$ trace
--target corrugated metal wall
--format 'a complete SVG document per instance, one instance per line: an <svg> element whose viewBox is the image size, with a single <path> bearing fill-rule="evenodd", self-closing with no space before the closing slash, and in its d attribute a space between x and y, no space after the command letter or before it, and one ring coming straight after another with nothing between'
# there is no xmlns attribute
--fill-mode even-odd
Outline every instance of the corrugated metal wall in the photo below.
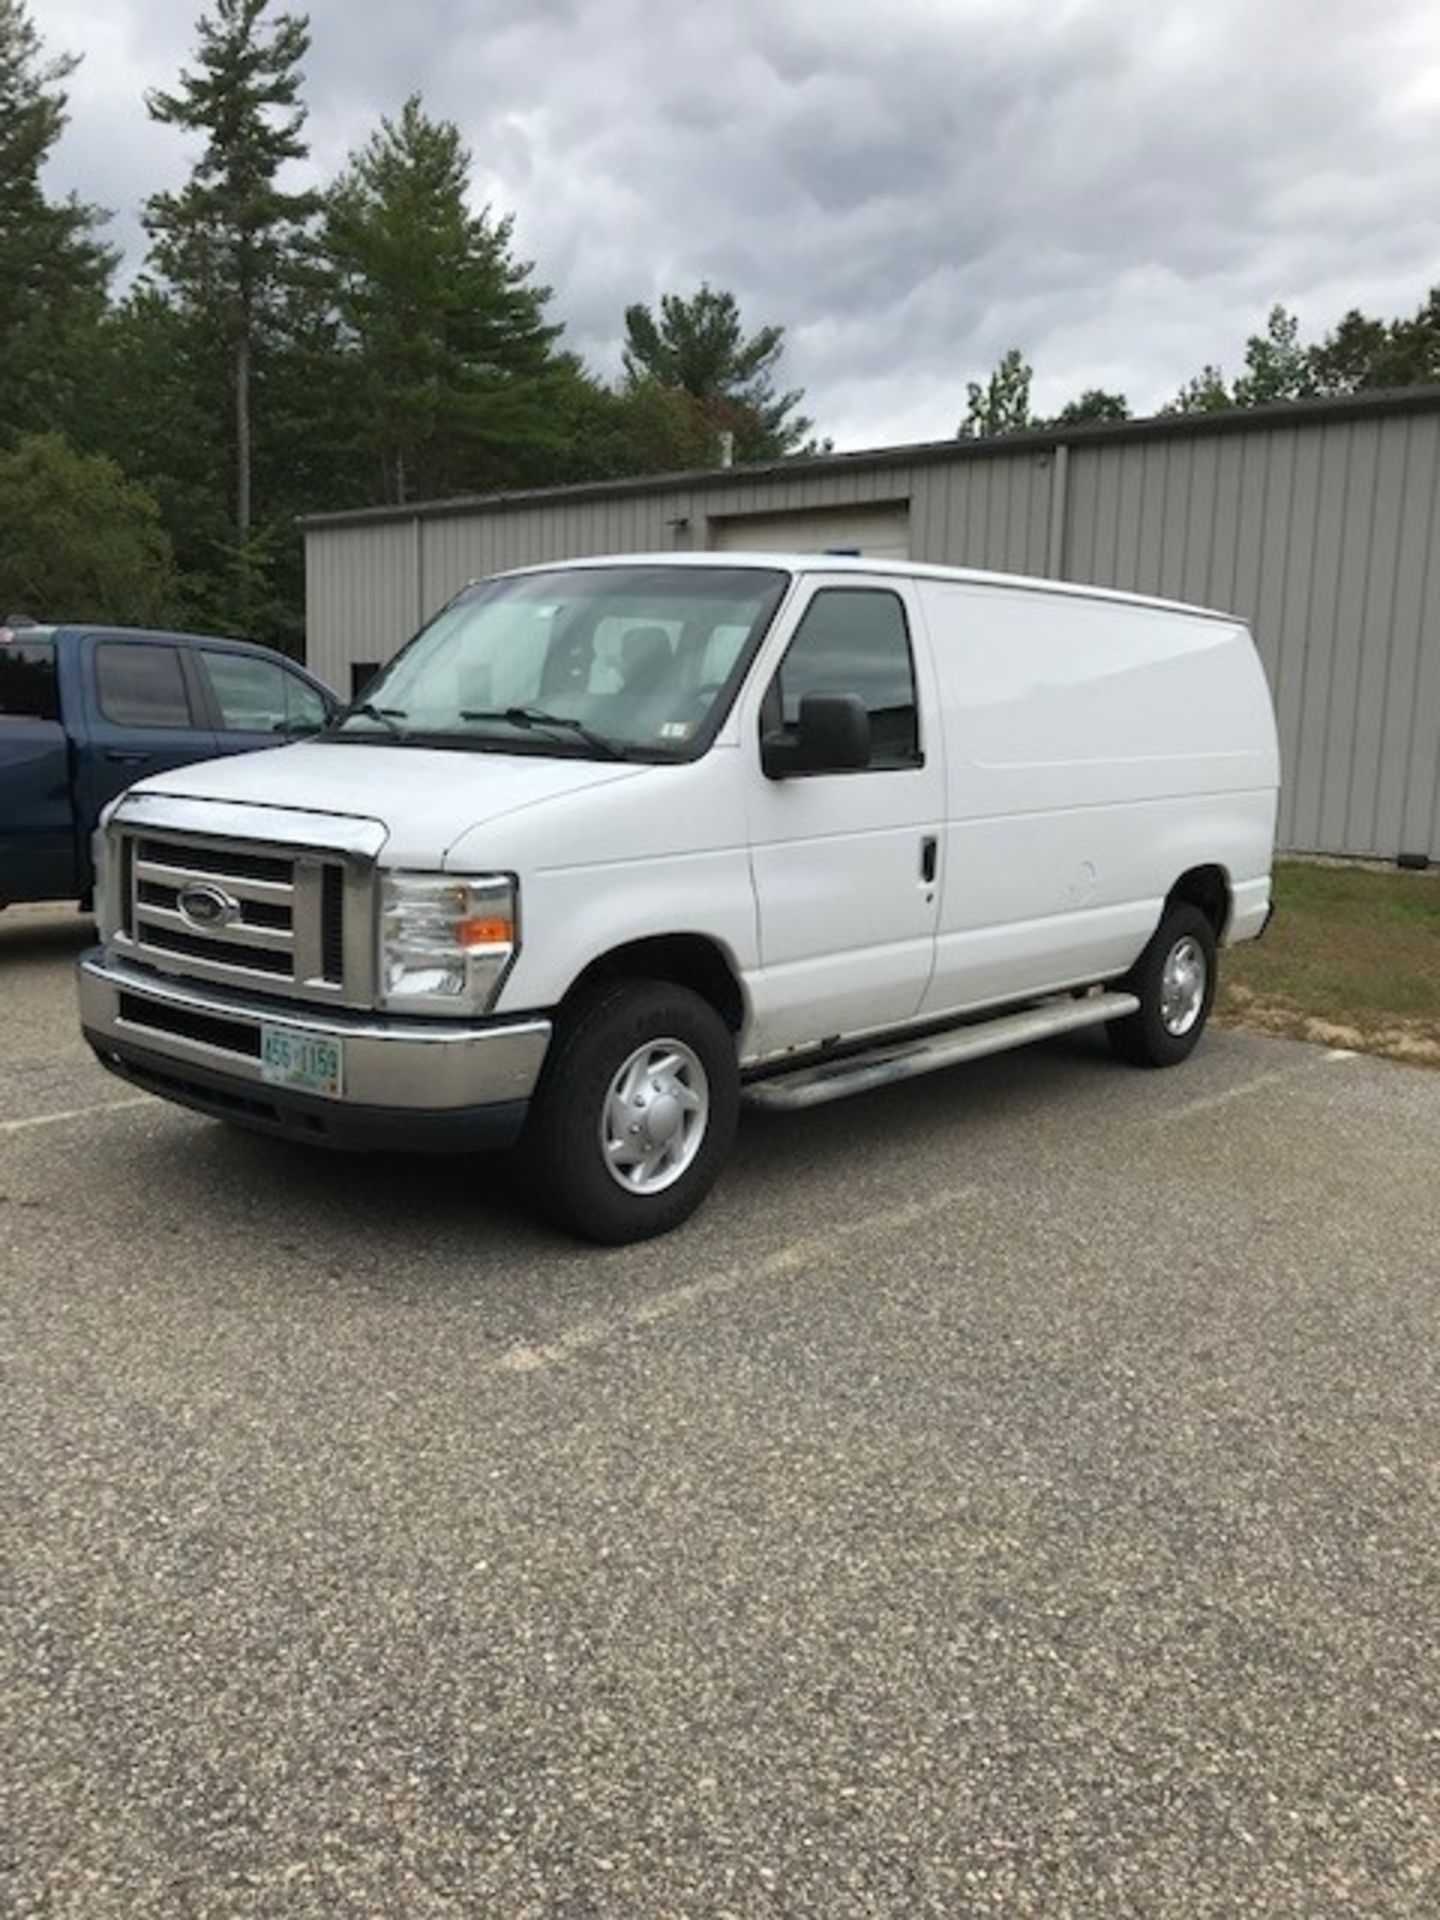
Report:
<svg viewBox="0 0 1440 1920"><path fill-rule="evenodd" d="M1405 850L1440 857L1440 567L1430 565L1437 538L1440 417L1433 412L1323 421L1257 432L1072 450L1066 562L1069 577L1232 608L1250 621L1276 697L1284 774L1280 833L1284 846L1302 850L1393 856Z"/></svg>
<svg viewBox="0 0 1440 1920"><path fill-rule="evenodd" d="M1440 859L1440 562L1430 564L1440 533L1440 396L1430 394L1368 410L1339 407L1237 420L1075 435L1066 445L1030 438L1006 447L955 447L808 464L789 471L705 476L665 489L582 489L498 505L326 523L306 529L310 662L326 680L345 689L352 660L382 660L465 581L502 568L591 553L711 548L723 518L908 502L913 559L1073 579L1229 608L1250 620L1276 697L1284 766L1281 845L1297 850L1393 857L1405 851Z"/></svg>

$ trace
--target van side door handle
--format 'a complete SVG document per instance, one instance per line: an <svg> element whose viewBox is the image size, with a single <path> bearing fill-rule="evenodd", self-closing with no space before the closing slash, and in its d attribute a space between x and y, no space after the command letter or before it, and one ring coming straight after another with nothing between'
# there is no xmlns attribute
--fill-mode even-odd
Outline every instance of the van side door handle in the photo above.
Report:
<svg viewBox="0 0 1440 1920"><path fill-rule="evenodd" d="M926 884L934 883L937 867L938 844L936 836L924 836L921 845L921 879Z"/></svg>

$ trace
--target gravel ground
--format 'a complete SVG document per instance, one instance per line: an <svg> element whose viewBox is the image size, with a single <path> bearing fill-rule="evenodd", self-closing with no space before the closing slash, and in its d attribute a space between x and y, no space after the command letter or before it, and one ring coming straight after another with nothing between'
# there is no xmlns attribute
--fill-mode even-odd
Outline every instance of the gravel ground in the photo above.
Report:
<svg viewBox="0 0 1440 1920"><path fill-rule="evenodd" d="M547 1238L512 1207L503 1166L311 1157L136 1097L94 1067L75 1035L68 970L84 934L74 916L20 910L0 920L0 1482L4 1674L0 1692L0 1912L51 1920L263 1916L604 1920L920 1916L1432 1916L1440 1911L1440 1337L1440 1075L1274 1039L1216 1032L1186 1069L1154 1076L1115 1067L1092 1037L995 1060L804 1117L747 1119L735 1167L702 1217L667 1242L606 1254Z"/></svg>

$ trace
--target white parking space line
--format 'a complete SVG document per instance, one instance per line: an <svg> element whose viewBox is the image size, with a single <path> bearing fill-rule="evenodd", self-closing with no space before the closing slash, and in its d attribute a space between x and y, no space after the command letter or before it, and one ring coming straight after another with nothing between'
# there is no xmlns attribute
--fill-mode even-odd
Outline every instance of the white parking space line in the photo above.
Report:
<svg viewBox="0 0 1440 1920"><path fill-rule="evenodd" d="M123 1111L152 1103L152 1096L146 1095L128 1099L63 1110L4 1121L0 1121L0 1134L9 1134L95 1115Z"/></svg>
<svg viewBox="0 0 1440 1920"><path fill-rule="evenodd" d="M967 1182L931 1195L795 1241L762 1260L727 1267L603 1317L585 1319L560 1332L550 1343L512 1345L494 1358L483 1370L487 1372L528 1374L543 1371L630 1333L662 1321L702 1303L760 1283L796 1274L832 1255L838 1247L872 1235L893 1234L951 1208L979 1190L973 1182Z"/></svg>
<svg viewBox="0 0 1440 1920"><path fill-rule="evenodd" d="M1179 1101L1167 1111L1167 1121L1185 1118L1241 1100L1262 1089L1297 1077L1323 1063L1327 1057L1316 1052L1312 1057L1296 1065L1290 1065L1262 1073L1238 1084L1186 1101ZM1151 1124L1148 1115L1143 1124Z"/></svg>

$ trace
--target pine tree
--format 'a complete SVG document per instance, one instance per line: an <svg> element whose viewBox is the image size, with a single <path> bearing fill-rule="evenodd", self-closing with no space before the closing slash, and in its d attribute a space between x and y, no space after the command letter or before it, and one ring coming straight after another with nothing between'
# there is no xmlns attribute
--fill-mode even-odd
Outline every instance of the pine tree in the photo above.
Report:
<svg viewBox="0 0 1440 1920"><path fill-rule="evenodd" d="M71 197L57 202L45 196L40 173L66 123L64 81L79 62L71 56L45 60L40 39L21 0L0 0L0 439L47 426L71 413L86 336L100 317L115 256L96 239L96 228L107 216Z"/></svg>
<svg viewBox="0 0 1440 1920"><path fill-rule="evenodd" d="M532 266L513 254L513 220L467 206L471 158L454 124L429 118L413 96L352 158L328 198L323 234L350 381L350 410L380 498L394 502L453 491L519 483L549 477L559 455L555 396L575 378L574 363L554 350L561 329L544 318L551 290L531 282Z"/></svg>
<svg viewBox="0 0 1440 1920"><path fill-rule="evenodd" d="M234 549L231 507L232 459L222 429L228 421L226 356L198 316L142 281L110 308L98 331L98 345L88 389L83 438L85 448L109 455L158 500L181 574L181 618L198 628L246 630L241 607L228 608L216 583L226 576Z"/></svg>
<svg viewBox="0 0 1440 1920"><path fill-rule="evenodd" d="M199 20L197 69L183 72L176 93L152 92L146 102L154 119L206 137L204 150L186 186L177 194L156 194L146 205L152 264L224 352L233 389L234 543L242 556L253 537L254 399L258 363L281 329L286 298L300 270L306 225L318 205L315 195L282 190L278 179L285 165L305 157L300 64L310 44L306 19L286 14L264 21L268 0L216 0L215 13Z"/></svg>
<svg viewBox="0 0 1440 1920"><path fill-rule="evenodd" d="M784 344L784 327L769 324L746 338L734 294L702 284L695 296L662 295L658 316L641 302L625 310L624 369L629 390L639 394L649 385L689 400L681 409L692 423L679 437L717 448L720 433L733 433L737 456L743 460L775 459L798 449L813 424L795 411L803 399L802 391L776 392L774 381Z"/></svg>

